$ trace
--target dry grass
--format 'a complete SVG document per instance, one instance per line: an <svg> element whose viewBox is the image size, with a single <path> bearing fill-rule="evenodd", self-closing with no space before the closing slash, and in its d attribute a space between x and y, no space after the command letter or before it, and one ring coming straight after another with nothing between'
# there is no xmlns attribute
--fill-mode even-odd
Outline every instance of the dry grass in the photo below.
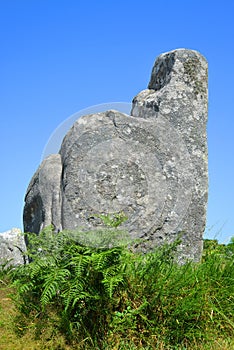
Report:
<svg viewBox="0 0 234 350"><path fill-rule="evenodd" d="M22 324L19 318L17 322L17 311L10 296L14 291L2 282L0 286L0 349L3 350L60 350L85 349L86 347L78 344L71 346L67 345L63 336L58 334L58 332L53 332L53 330L48 328L41 328L41 334L39 339L36 339L35 335L36 331L36 325L32 322L26 325L21 318ZM191 348L191 346L186 349L187 350L234 350L234 338L232 339L214 339L212 343L206 344L194 344ZM113 338L109 345L105 345L104 349L112 350L143 349L145 348L140 346L136 348L130 345L127 346L123 344L120 338L116 334ZM150 345L146 349L159 350L167 350L162 343L154 346ZM181 347L174 350L185 350L185 348Z"/></svg>
<svg viewBox="0 0 234 350"><path fill-rule="evenodd" d="M0 286L0 349L3 350L48 350L60 350L66 350L73 349L66 344L64 339L61 335L53 334L53 330L48 328L41 328L41 335L39 339L36 339L35 335L36 331L36 325L32 322L26 325L23 319L17 318L17 311L12 300L10 296L14 291L11 289L2 282Z"/></svg>

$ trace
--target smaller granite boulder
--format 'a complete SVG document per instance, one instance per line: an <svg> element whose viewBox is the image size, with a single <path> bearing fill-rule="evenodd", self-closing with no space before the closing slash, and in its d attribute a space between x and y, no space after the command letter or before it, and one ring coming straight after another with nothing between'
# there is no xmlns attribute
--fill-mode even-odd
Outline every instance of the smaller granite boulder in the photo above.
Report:
<svg viewBox="0 0 234 350"><path fill-rule="evenodd" d="M24 217L24 232L31 232L38 233L47 226L52 224L57 232L61 229L61 204L60 185L62 169L60 154L52 154L45 159L40 166L34 175L28 187L25 198Z"/></svg>
<svg viewBox="0 0 234 350"><path fill-rule="evenodd" d="M16 228L12 229L2 233L0 233L0 264L4 264L9 261L9 265L13 265L14 266L26 263L26 257L22 254L26 251L26 247L24 237L20 229Z"/></svg>

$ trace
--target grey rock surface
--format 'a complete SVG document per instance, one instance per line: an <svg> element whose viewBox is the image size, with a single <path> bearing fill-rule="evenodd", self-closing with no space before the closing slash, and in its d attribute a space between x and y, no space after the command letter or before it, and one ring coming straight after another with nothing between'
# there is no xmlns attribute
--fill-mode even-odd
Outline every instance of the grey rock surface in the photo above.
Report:
<svg viewBox="0 0 234 350"><path fill-rule="evenodd" d="M54 154L47 157L42 163L34 175L28 187L25 199L24 214L23 212L24 231L37 233L47 226L53 224L56 230L61 230L61 195L60 182L62 170L61 158L59 154Z"/></svg>
<svg viewBox="0 0 234 350"><path fill-rule="evenodd" d="M22 264L26 262L26 256L24 259L23 254L26 250L26 246L25 244L24 237L22 234L21 230L17 228L12 228L12 229L2 233L0 233L0 264L4 264L8 262L7 266L12 265L14 266Z"/></svg>
<svg viewBox="0 0 234 350"><path fill-rule="evenodd" d="M41 228L51 223L58 229L81 229L86 230L100 227L101 223L95 214L124 212L128 218L122 228L127 228L132 238L143 238L141 248L146 251L165 242L173 242L181 231L180 258L199 261L202 250L202 238L205 226L208 184L206 124L207 120L207 62L197 51L179 49L159 56L154 65L148 89L141 92L134 98L131 116L112 110L79 118L64 138L59 155L47 158L33 177L27 193L24 214L25 231L39 232Z"/></svg>
<svg viewBox="0 0 234 350"><path fill-rule="evenodd" d="M160 231L160 235L164 238L169 235L171 235L176 231L184 231L182 251L184 255L189 257L192 255L197 260L201 254L202 248L202 238L206 222L206 211L208 195L208 169L207 136L206 130L207 122L208 88L207 89L208 71L207 62L203 56L196 51L180 49L159 56L154 64L148 89L141 92L134 98L132 110L131 114L138 118L144 118L148 120L155 120L155 127L158 127L158 123L161 119L171 127L177 134L181 144L186 148L186 152L188 156L188 161L183 163L181 172L178 176L185 176L190 179L190 184L184 185L176 180L177 174L171 175L176 182L171 188L170 197L176 198L175 193L180 188L185 197L177 197L177 202L181 210L171 210L166 222ZM178 143L174 145L176 153L183 153L181 147ZM168 144L171 144L171 138L169 130L167 130ZM171 158L172 169L176 162Z"/></svg>

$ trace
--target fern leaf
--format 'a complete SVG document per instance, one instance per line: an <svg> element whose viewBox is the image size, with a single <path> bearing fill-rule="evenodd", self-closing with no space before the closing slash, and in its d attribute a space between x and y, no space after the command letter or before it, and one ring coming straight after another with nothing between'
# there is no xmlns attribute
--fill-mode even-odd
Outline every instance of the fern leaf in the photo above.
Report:
<svg viewBox="0 0 234 350"><path fill-rule="evenodd" d="M61 296L64 300L65 310L66 312L68 310L70 306L74 307L77 302L84 297L84 286L85 282L84 280L80 278L78 280L77 278L68 282L66 287L63 291L61 295Z"/></svg>
<svg viewBox="0 0 234 350"><path fill-rule="evenodd" d="M45 279L45 281L43 285L43 291L40 299L43 307L49 303L57 294L58 290L59 292L60 287L66 280L70 275L70 271L68 269L60 268L55 268L48 273Z"/></svg>
<svg viewBox="0 0 234 350"><path fill-rule="evenodd" d="M86 271L90 261L90 258L87 256L81 255L83 254L79 254L72 257L70 264L74 270L75 272L76 278L83 275L84 272Z"/></svg>
<svg viewBox="0 0 234 350"><path fill-rule="evenodd" d="M111 276L113 277L103 279L102 284L103 282L106 291L110 299L113 295L115 290L119 285L123 283L123 276L119 275L120 276Z"/></svg>

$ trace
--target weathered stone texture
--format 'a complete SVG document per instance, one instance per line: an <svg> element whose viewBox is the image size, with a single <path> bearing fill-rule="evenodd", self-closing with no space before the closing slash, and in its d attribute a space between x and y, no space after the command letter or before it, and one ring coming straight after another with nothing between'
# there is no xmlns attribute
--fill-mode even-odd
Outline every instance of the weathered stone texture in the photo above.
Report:
<svg viewBox="0 0 234 350"><path fill-rule="evenodd" d="M42 163L34 175L28 187L25 198L24 215L23 213L24 229L25 232L33 232L37 233L45 227L49 225L53 224L58 231L61 227L61 199L60 182L62 170L61 158L59 154L54 154L47 157Z"/></svg>
<svg viewBox="0 0 234 350"><path fill-rule="evenodd" d="M4 264L8 262L9 263L5 266L13 265L14 266L26 263L27 258L23 256L23 254L26 250L25 241L20 229L14 228L12 229L2 233L0 233L0 264Z"/></svg>
<svg viewBox="0 0 234 350"><path fill-rule="evenodd" d="M180 49L159 56L155 63L148 88L137 95L133 101L131 117L113 110L83 117L77 120L64 139L59 155L48 158L44 161L32 180L27 193L24 214L25 230L37 232L46 225L53 223L57 229L90 229L100 226L100 221L94 214L124 212L129 219L122 225L129 230L131 237L143 239L142 248L148 250L161 243L174 241L179 232L183 232L180 256L182 260L188 259L199 260L202 250L202 236L205 228L207 195L208 188L206 123L207 119L207 63L203 56L195 51Z"/></svg>
<svg viewBox="0 0 234 350"><path fill-rule="evenodd" d="M190 185L186 187L182 186L181 189L184 193L184 198L179 198L179 205L183 207L184 215L180 215L179 219L175 225L171 225L172 222L170 218L173 214L173 210L167 219L167 225L163 225L161 232L163 236L167 235L171 236L174 231L184 231L184 254L190 255L192 254L196 257L200 256L202 248L202 236L205 228L206 218L206 208L208 192L208 164L206 127L207 121L207 74L208 70L207 63L204 57L196 51L180 49L159 56L154 65L148 89L141 92L134 98L132 110L131 114L138 118L143 118L155 120L155 128L162 118L177 133L179 142L185 146L188 157L188 162L183 164L183 169L180 175L187 175L190 179ZM171 143L169 131L165 130L168 135L168 144ZM175 185L172 190L172 194L179 187ZM175 149L179 146L175 144Z"/></svg>

